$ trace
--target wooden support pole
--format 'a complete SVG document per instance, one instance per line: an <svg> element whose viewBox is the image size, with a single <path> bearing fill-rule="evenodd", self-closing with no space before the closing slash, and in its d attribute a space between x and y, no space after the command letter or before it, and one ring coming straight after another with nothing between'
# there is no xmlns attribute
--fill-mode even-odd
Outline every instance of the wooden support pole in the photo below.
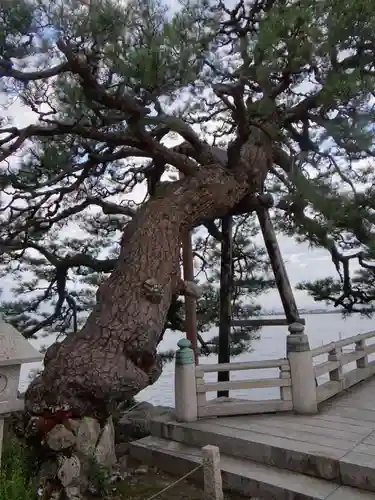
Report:
<svg viewBox="0 0 375 500"><path fill-rule="evenodd" d="M233 226L232 216L227 216L222 218L221 264L220 283L220 308L219 321L218 364L230 363L230 343L231 321L231 309L233 274L232 268ZM230 380L230 371L220 371L218 374L218 382L226 382ZM217 397L229 397L229 390L222 390L217 393Z"/></svg>
<svg viewBox="0 0 375 500"><path fill-rule="evenodd" d="M198 364L199 358L198 359L197 338L197 328L196 305L196 299L189 296L185 296L185 310L186 324L185 322L187 339L191 342L192 348L194 352L195 363ZM187 232L182 237L182 251L183 267L184 281L194 281L194 273L193 256L191 232Z"/></svg>
<svg viewBox="0 0 375 500"><path fill-rule="evenodd" d="M224 500L220 463L220 452L219 447L208 445L202 448L204 481L204 500Z"/></svg>
<svg viewBox="0 0 375 500"><path fill-rule="evenodd" d="M300 322L300 319L297 306L293 292L282 257L271 218L267 209L261 206L257 207L257 214L268 254L270 259L277 286L285 313L288 323Z"/></svg>
<svg viewBox="0 0 375 500"><path fill-rule="evenodd" d="M199 362L197 340L197 327L196 304L196 299L185 295L185 319L186 317L185 326L187 339L190 341L193 350L196 366ZM181 240L183 268L184 281L194 281L194 261L192 245L192 235L190 231L183 233ZM180 178L183 178L183 175L180 171Z"/></svg>

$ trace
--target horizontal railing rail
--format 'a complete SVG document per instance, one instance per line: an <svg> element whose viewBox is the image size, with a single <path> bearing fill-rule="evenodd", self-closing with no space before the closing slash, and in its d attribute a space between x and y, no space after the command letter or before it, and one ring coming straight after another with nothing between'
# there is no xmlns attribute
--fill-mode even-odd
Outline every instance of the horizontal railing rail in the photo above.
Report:
<svg viewBox="0 0 375 500"><path fill-rule="evenodd" d="M198 417L211 416L218 416L259 413L292 410L292 403L290 366L288 359L283 358L281 359L230 363L222 364L203 364L195 367L197 400L198 404ZM219 398L211 401L207 400L207 393L226 390L256 389L257 388L279 388L280 392L280 399L261 401ZM278 368L280 377L238 380L232 380L220 382L211 382L204 379L205 373L216 373L224 371L232 372L237 371L263 369L269 368Z"/></svg>
<svg viewBox="0 0 375 500"><path fill-rule="evenodd" d="M217 364L202 364L196 367L196 372L200 372L207 373L212 372L231 371L252 370L257 369L278 368L284 366L288 366L289 364L288 360L284 358L269 360L254 361L244 362L237 362Z"/></svg>
<svg viewBox="0 0 375 500"><path fill-rule="evenodd" d="M247 380L238 380L218 382L205 382L201 385L197 385L197 393L205 393L210 392L227 390L246 389L290 386L291 384L290 380L286 380L275 378L263 378L265 379Z"/></svg>

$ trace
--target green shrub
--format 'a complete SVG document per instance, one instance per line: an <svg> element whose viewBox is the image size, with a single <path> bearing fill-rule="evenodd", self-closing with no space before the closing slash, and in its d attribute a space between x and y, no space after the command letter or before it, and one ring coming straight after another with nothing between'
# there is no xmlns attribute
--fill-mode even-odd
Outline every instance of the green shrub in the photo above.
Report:
<svg viewBox="0 0 375 500"><path fill-rule="evenodd" d="M88 455L88 479L91 487L97 496L102 497L108 494L110 487L110 479L111 475L109 469L108 469L99 463L94 455Z"/></svg>
<svg viewBox="0 0 375 500"><path fill-rule="evenodd" d="M0 500L35 500L35 493L33 490L31 479L28 473L26 464L27 452L26 447L19 442L16 438L11 438L4 441L1 467L0 472Z"/></svg>

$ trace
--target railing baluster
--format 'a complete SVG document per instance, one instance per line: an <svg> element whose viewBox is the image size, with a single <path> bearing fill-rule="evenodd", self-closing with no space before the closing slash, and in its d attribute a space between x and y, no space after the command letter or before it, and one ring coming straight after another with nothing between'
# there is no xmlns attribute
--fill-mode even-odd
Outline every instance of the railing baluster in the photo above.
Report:
<svg viewBox="0 0 375 500"><path fill-rule="evenodd" d="M281 386L280 389L280 396L281 400L286 401L292 401L292 390L291 386ZM280 366L280 372L279 377L282 379L290 379L291 377L290 368L289 363L288 365L284 365Z"/></svg>
<svg viewBox="0 0 375 500"><path fill-rule="evenodd" d="M329 372L331 382L332 381L342 382L343 378L343 371L341 363L340 366L337 368ZM340 361L342 354L342 348L340 347L336 347L330 351L328 357L328 361L336 361L340 362Z"/></svg>
<svg viewBox="0 0 375 500"><path fill-rule="evenodd" d="M368 355L365 350L366 346L366 339L363 339L355 343L355 350L358 351L364 351L364 357L357 360L356 359L356 364L357 368L364 368L368 367Z"/></svg>
<svg viewBox="0 0 375 500"><path fill-rule="evenodd" d="M197 396L198 416L199 414L199 409L207 404L206 392L198 392L198 387L200 386L204 386L205 384L204 376L204 372L202 371L198 368L196 368L196 382L197 392Z"/></svg>

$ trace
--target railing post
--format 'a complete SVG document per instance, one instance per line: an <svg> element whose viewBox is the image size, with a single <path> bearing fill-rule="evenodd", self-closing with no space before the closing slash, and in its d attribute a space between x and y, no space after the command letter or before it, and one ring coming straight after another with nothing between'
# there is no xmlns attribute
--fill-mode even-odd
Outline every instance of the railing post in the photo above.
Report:
<svg viewBox="0 0 375 500"><path fill-rule="evenodd" d="M191 342L185 338L180 340L177 344L179 348L176 353L175 364L175 402L176 420L180 422L191 422L197 420L197 404L196 381L194 353Z"/></svg>
<svg viewBox="0 0 375 500"><path fill-rule="evenodd" d="M356 361L357 368L366 368L368 365L368 355L369 354L365 353L364 357L357 360ZM366 347L366 341L367 340L363 339L355 343L355 350L358 351L365 351Z"/></svg>
<svg viewBox="0 0 375 500"><path fill-rule="evenodd" d="M316 387L315 380L313 362L307 335L304 332L304 326L299 323L292 323L288 328L290 333L287 337L287 356L290 364L292 388L292 394L293 408L296 413L303 414L314 414L318 413L317 404Z"/></svg>

